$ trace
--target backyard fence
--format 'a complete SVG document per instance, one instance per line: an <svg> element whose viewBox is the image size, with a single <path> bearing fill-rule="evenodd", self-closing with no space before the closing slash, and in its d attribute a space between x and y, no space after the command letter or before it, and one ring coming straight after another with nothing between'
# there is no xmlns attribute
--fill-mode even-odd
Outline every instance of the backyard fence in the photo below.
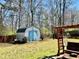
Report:
<svg viewBox="0 0 79 59"><path fill-rule="evenodd" d="M9 42L10 42L14 40L16 37L16 35L10 35L8 36L0 36L0 41L1 43L6 42L4 43Z"/></svg>

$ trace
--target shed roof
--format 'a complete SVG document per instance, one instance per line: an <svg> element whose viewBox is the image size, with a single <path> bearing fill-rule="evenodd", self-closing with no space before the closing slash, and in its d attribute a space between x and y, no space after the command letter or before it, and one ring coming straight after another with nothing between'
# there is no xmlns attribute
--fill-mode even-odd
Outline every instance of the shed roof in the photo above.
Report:
<svg viewBox="0 0 79 59"><path fill-rule="evenodd" d="M20 28L17 30L17 34L19 32L26 32L24 31L28 28Z"/></svg>

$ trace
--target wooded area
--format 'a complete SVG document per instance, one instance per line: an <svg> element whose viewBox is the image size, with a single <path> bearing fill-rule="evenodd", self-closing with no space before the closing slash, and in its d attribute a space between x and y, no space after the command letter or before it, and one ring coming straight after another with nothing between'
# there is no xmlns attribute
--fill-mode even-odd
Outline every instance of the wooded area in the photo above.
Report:
<svg viewBox="0 0 79 59"><path fill-rule="evenodd" d="M77 24L79 22L78 17L79 19L78 14L79 16L79 10L73 9L76 7L72 7L74 4L74 0L4 0L4 3L0 2L0 32L1 30L0 35L8 35L15 34L16 30L19 28L34 26L40 28L38 29L42 30L42 28L46 28L49 32L52 32L52 27L66 25L70 25Z"/></svg>
<svg viewBox="0 0 79 59"><path fill-rule="evenodd" d="M3 59L35 59L52 59L54 57L55 57L54 59L64 59L65 56L65 59L73 59L74 54L75 56L76 54L76 58L79 59L79 47L78 49L79 43L79 11L79 7L76 5L79 5L79 0L0 0L0 53L0 58ZM67 56L64 55L67 54ZM73 56L71 56L72 54ZM4 48L1 48L2 47ZM64 56L61 56L62 55ZM70 58L67 58L68 57Z"/></svg>

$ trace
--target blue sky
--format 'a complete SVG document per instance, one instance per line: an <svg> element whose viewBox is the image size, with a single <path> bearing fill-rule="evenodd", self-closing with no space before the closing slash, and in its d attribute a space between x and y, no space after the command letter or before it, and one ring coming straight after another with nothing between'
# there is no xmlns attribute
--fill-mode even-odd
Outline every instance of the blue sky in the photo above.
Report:
<svg viewBox="0 0 79 59"><path fill-rule="evenodd" d="M74 1L72 7L74 7L79 10L79 0L72 0ZM5 3L4 0L0 0L0 3ZM45 1L46 1L47 0L45 0Z"/></svg>
<svg viewBox="0 0 79 59"><path fill-rule="evenodd" d="M0 0L0 3L5 3L4 0Z"/></svg>
<svg viewBox="0 0 79 59"><path fill-rule="evenodd" d="M73 7L74 7L79 10L79 0L74 0Z"/></svg>

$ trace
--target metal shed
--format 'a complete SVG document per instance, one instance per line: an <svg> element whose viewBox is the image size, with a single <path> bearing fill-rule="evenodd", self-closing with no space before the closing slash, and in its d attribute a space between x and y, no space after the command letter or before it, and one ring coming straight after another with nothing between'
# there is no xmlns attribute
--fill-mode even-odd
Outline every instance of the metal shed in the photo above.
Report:
<svg viewBox="0 0 79 59"><path fill-rule="evenodd" d="M16 36L16 40L14 41L21 41L19 42L27 41L31 42L32 41L40 40L40 30L37 28L33 26L32 27L26 28L22 28L18 29L16 33L17 33Z"/></svg>

